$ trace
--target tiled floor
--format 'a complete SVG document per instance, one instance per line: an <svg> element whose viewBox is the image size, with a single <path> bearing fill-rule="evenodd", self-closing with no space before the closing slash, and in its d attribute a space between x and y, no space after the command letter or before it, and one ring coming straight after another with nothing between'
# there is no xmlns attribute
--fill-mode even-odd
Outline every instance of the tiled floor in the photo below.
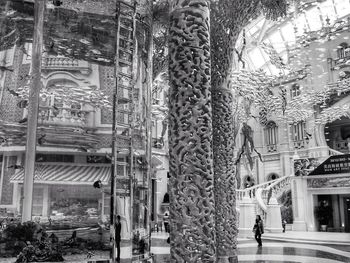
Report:
<svg viewBox="0 0 350 263"><path fill-rule="evenodd" d="M288 232L275 234L267 233L263 235L263 247L258 248L256 242L251 238L238 238L238 256L239 262L248 263L252 262L265 263L285 262L316 263L341 263L350 262L350 233L331 233L309 232ZM152 233L152 246L151 250L155 255L155 259L154 263L170 263L169 256L170 252L170 248L166 241L168 237L167 233ZM65 257L66 261L72 263L87 262L87 257L78 259L74 255ZM130 248L124 247L122 250L121 263L125 261L125 256L130 253ZM99 254L95 255L91 260L98 260L104 258L108 258L108 253ZM13 258L11 259L0 259L0 262L5 263L15 262Z"/></svg>
<svg viewBox="0 0 350 263"><path fill-rule="evenodd" d="M262 248L258 248L256 242L252 238L244 239L240 238L238 241L238 255L239 262L248 263L252 262L267 263L280 262L321 263L331 263L350 262L350 234L346 233L331 233L309 232L289 232L285 233L273 234L269 233L264 235ZM156 263L165 263L169 262L170 246L163 242L168 236L164 233L157 233L153 235L153 240L158 240L153 243L158 245L152 247L152 251L156 256Z"/></svg>

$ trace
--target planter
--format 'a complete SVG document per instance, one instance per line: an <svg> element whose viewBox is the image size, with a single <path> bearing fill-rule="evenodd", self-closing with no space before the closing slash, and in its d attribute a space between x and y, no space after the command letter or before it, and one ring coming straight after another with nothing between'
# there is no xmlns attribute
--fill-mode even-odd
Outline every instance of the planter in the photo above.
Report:
<svg viewBox="0 0 350 263"><path fill-rule="evenodd" d="M101 240L101 236L99 233L99 228L91 228L87 227L89 228L81 228L62 230L48 230L46 231L49 236L53 233L58 237L60 241L62 241L72 236L73 231L76 231L78 239L79 238L86 239L90 239L94 241L99 241Z"/></svg>

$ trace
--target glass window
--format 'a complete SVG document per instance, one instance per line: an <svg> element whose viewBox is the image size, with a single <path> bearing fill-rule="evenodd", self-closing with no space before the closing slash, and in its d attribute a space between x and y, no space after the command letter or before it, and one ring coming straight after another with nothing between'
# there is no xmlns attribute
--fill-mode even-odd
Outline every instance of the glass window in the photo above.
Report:
<svg viewBox="0 0 350 263"><path fill-rule="evenodd" d="M266 144L269 145L276 145L277 143L277 126L275 122L271 121L267 124L265 131L266 137Z"/></svg>
<svg viewBox="0 0 350 263"><path fill-rule="evenodd" d="M291 98L293 98L299 96L301 94L301 90L299 84L293 84L291 88Z"/></svg>
<svg viewBox="0 0 350 263"><path fill-rule="evenodd" d="M292 131L293 141L304 141L305 133L305 129L306 125L305 122L298 122L300 123L293 124L292 127Z"/></svg>
<svg viewBox="0 0 350 263"><path fill-rule="evenodd" d="M344 58L350 56L350 48L347 43L343 43L339 45L337 51L337 55L339 59Z"/></svg>

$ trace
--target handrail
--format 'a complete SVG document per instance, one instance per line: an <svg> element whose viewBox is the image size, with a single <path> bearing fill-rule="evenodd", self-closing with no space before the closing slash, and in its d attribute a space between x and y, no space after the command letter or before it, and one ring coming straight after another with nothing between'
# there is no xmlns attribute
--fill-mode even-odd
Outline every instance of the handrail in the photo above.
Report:
<svg viewBox="0 0 350 263"><path fill-rule="evenodd" d="M261 188L256 191L256 196L255 194L256 201L258 205L258 210L259 208L261 212L264 219L265 218L267 210L267 206L271 197L274 192L275 196L277 194L277 190L275 188L282 185L282 187L278 187L278 189L279 189L283 188L286 184L290 183L291 178L295 175L291 174L277 179L271 184L264 188Z"/></svg>
<svg viewBox="0 0 350 263"><path fill-rule="evenodd" d="M263 198L263 193L262 195L263 189L259 188L256 192L256 200L260 208L265 212L267 211L267 206L264 201Z"/></svg>
<svg viewBox="0 0 350 263"><path fill-rule="evenodd" d="M236 200L242 200L244 197L255 198L256 192L257 189L264 188L279 179L275 179L275 180L268 181L258 185L255 185L251 187L243 189L237 189L236 192Z"/></svg>
<svg viewBox="0 0 350 263"><path fill-rule="evenodd" d="M335 155L344 155L344 153L333 149L329 147L328 150L329 150L329 154L330 156Z"/></svg>
<svg viewBox="0 0 350 263"><path fill-rule="evenodd" d="M277 185L281 182L285 180L290 178L291 177L295 175L293 174L285 176L284 176L275 180L274 183L271 184L266 188L263 190L269 190L273 188L273 187Z"/></svg>

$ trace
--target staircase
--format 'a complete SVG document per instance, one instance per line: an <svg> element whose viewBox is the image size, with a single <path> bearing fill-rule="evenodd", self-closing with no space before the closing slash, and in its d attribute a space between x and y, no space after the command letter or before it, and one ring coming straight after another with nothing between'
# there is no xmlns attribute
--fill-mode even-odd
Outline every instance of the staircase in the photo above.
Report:
<svg viewBox="0 0 350 263"><path fill-rule="evenodd" d="M277 201L286 190L291 189L291 181L295 174L291 174L283 177L248 188L244 189L236 189L236 195L237 207L239 207L240 213L248 213L243 216L240 216L241 220L248 221L253 225L255 218L256 215L260 215L264 222L267 228L269 227L275 229L275 230L281 228L281 216L278 203ZM341 155L345 153L343 153L329 148L329 155L323 160L319 160L322 162L330 156L337 155ZM248 223L243 222L240 225L240 230L242 224L246 228ZM251 207L248 210L247 207ZM271 225L275 225L274 227ZM250 232L251 235L251 229Z"/></svg>

